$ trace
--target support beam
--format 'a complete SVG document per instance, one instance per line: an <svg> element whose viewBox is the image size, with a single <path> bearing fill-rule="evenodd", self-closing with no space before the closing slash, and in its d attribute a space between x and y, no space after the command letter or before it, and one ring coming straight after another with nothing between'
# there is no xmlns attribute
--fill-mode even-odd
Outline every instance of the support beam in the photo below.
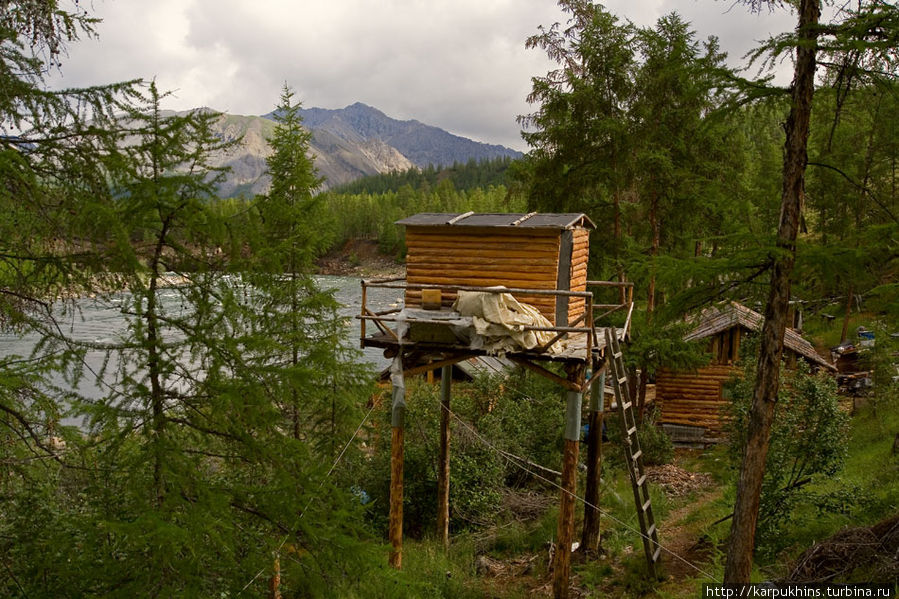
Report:
<svg viewBox="0 0 899 599"><path fill-rule="evenodd" d="M391 367L391 379L393 387L393 398L391 422L392 426L391 447L391 464L389 530L389 538L391 545L389 565L399 570L402 565L403 521L403 477L404 443L405 391L401 356L397 355Z"/></svg>
<svg viewBox="0 0 899 599"><path fill-rule="evenodd" d="M600 514L598 509L600 498L600 482L602 455L602 432L604 409L605 370L600 373L593 375L598 379L591 387L589 419L589 428L587 442L587 475L585 493L584 521L581 542L581 549L587 555L597 555L600 547Z"/></svg>
<svg viewBox="0 0 899 599"><path fill-rule="evenodd" d="M441 370L441 382L440 395L441 403L439 459L438 470L438 486L437 533L443 544L445 550L449 549L449 496L450 474L450 409L452 366L443 366Z"/></svg>
<svg viewBox="0 0 899 599"><path fill-rule="evenodd" d="M567 390L580 394L581 385L574 382L570 379L563 378L544 368L525 359L514 356L508 356L511 361L544 377L557 383Z"/></svg>
<svg viewBox="0 0 899 599"><path fill-rule="evenodd" d="M566 417L562 477L562 486L556 548L553 567L553 591L555 599L567 599L569 592L570 564L574 522L575 502L577 491L577 466L578 462L582 393L568 389L566 396ZM584 371L583 366L573 366L568 368L568 383L573 387L579 389L583 383Z"/></svg>

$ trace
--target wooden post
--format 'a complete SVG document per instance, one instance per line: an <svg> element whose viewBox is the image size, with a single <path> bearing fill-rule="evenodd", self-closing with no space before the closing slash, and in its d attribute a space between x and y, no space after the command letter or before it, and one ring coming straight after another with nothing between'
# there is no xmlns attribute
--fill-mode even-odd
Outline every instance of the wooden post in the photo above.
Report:
<svg viewBox="0 0 899 599"><path fill-rule="evenodd" d="M556 548L553 567L553 591L555 599L568 599L569 589L571 547L573 536L575 501L577 490L577 466L578 462L582 395L579 391L568 390L567 394L562 477L562 486ZM567 367L569 382L578 385L583 377L583 366Z"/></svg>
<svg viewBox="0 0 899 599"><path fill-rule="evenodd" d="M438 489L437 532L446 551L449 547L449 496L450 474L450 408L451 388L452 366L443 366L441 370L441 398L440 441L438 473Z"/></svg>
<svg viewBox="0 0 899 599"><path fill-rule="evenodd" d="M391 379L393 387L391 457L390 505L389 522L389 538L391 545L391 551L389 559L389 565L399 570L402 565L403 519L403 475L404 441L405 393L403 374L402 359L398 354L391 367Z"/></svg>
<svg viewBox="0 0 899 599"><path fill-rule="evenodd" d="M361 316L366 316L367 288L365 280L361 280ZM360 321L360 339L364 340L366 336L366 321L363 317Z"/></svg>
<svg viewBox="0 0 899 599"><path fill-rule="evenodd" d="M581 548L586 555L597 555L600 545L600 515L599 511L602 453L602 430L604 411L605 389L605 370L600 374L593 374L599 377L598 381L594 381L591 390L589 422L589 431L587 441L587 469L585 495L584 522L582 531Z"/></svg>
<svg viewBox="0 0 899 599"><path fill-rule="evenodd" d="M276 554L274 558L273 567L273 572L270 581L270 599L281 599L282 597L280 590L280 582L281 578L280 573L280 557Z"/></svg>

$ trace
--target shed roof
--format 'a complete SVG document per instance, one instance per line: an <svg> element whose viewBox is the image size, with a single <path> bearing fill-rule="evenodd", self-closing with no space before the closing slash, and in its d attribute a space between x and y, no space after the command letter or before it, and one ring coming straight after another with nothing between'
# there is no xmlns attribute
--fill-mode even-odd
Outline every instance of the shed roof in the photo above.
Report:
<svg viewBox="0 0 899 599"><path fill-rule="evenodd" d="M470 212L466 213L420 213L400 220L395 223L407 226L452 226L497 227L538 228L570 229L580 227L595 229L595 225L584 213L477 213Z"/></svg>
<svg viewBox="0 0 899 599"><path fill-rule="evenodd" d="M738 325L749 330L759 332L764 319L762 315L736 302L730 302L722 306L714 306L704 309L696 320L696 327L684 337L686 341L701 339L709 337ZM784 346L810 360L831 370L835 369L834 365L821 356L814 348L811 343L799 334L795 329L787 328L784 337Z"/></svg>

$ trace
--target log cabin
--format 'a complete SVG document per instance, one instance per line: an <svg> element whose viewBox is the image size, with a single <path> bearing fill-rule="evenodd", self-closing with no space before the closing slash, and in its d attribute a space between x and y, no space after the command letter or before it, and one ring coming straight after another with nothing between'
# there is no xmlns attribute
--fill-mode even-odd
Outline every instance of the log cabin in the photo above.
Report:
<svg viewBox="0 0 899 599"><path fill-rule="evenodd" d="M740 357L741 341L747 333L760 333L763 322L762 315L736 302L704 309L695 320L695 327L683 338L687 341L704 341L712 358L709 364L694 371L680 371L663 368L656 373L656 402L660 409L660 423L675 441L702 443L722 441L726 424L726 415L721 411L728 403L724 386L739 370L736 364ZM788 367L795 367L798 360L805 360L815 370L835 371L834 365L817 353L810 342L801 336L795 329L787 328L784 337L784 359Z"/></svg>
<svg viewBox="0 0 899 599"><path fill-rule="evenodd" d="M464 214L446 213L420 213L396 222L404 226L407 251L407 283L483 287L500 285L511 288L542 290L586 291L590 231L596 227L584 213L477 214L470 212ZM554 326L564 326L577 320L585 311L585 299L581 298L541 295L514 294L517 300L535 306ZM406 306L422 305L422 290L408 289L405 295ZM439 300L447 308L454 303L456 293L444 293Z"/></svg>

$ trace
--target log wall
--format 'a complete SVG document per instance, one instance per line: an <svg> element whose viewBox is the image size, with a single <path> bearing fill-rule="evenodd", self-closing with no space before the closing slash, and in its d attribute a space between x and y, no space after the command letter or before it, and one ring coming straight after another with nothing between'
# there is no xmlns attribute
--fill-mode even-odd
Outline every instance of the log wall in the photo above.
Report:
<svg viewBox="0 0 899 599"><path fill-rule="evenodd" d="M582 228L573 230L573 247L571 260L570 291L576 291L581 292L586 291L587 273L589 254L589 230ZM572 323L585 312L585 298L569 298L568 322Z"/></svg>
<svg viewBox="0 0 899 599"><path fill-rule="evenodd" d="M406 226L407 261L407 283L476 286L497 286L551 290L557 287L561 230L548 228L458 227L430 227ZM555 324L555 296L516 294L516 299L534 306ZM586 282L586 254L572 261L572 273L580 277L583 270L583 283L578 290L584 290ZM588 241L588 231L575 230L575 253L579 252ZM406 290L406 305L416 305L421 303L421 290ZM455 294L443 292L442 305L448 307L455 301ZM579 314L584 310L582 299Z"/></svg>
<svg viewBox="0 0 899 599"><path fill-rule="evenodd" d="M656 400L661 409L661 423L695 426L706 428L708 437L718 437L722 435L726 424L726 416L722 410L729 402L722 397L722 385L734 376L738 369L729 365L712 364L692 372L685 372L662 369L656 373Z"/></svg>

